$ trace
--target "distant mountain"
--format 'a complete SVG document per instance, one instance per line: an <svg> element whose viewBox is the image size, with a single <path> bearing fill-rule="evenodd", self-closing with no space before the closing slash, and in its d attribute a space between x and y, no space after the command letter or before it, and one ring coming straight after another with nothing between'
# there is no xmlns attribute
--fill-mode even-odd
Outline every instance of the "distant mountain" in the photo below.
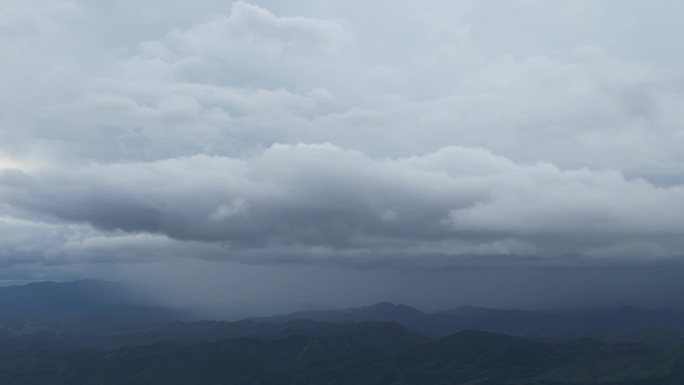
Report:
<svg viewBox="0 0 684 385"><path fill-rule="evenodd" d="M38 282L20 286L0 287L0 315L17 314L44 314L48 315L73 313L96 312L126 304L130 304L132 299L122 286L112 282L88 280L62 283L50 282Z"/></svg>
<svg viewBox="0 0 684 385"><path fill-rule="evenodd" d="M208 321L194 322L185 311L154 306L132 288L114 282L77 281L66 283L45 282L16 287L0 288L0 384L183 384L272 384L279 385L406 384L555 385L601 384L609 385L684 384L684 316L679 312L665 309L649 310L628 307L566 311L536 311L491 309L467 307L429 314L407 306L383 303L365 307L338 310L310 311L234 322Z"/></svg>
<svg viewBox="0 0 684 385"><path fill-rule="evenodd" d="M279 315L267 317L254 317L253 320L261 322L278 323L282 323L290 321L304 319L317 321L338 323L336 322L351 321L355 322L372 321L397 322L410 328L414 327L418 328L426 322L429 322L430 316L414 308L403 305L397 305L386 302L382 302L374 305L365 307L336 310L312 310L299 312L283 315Z"/></svg>
<svg viewBox="0 0 684 385"><path fill-rule="evenodd" d="M91 333L109 333L134 325L165 322L173 320L189 319L191 315L185 311L157 306L148 301L137 291L125 285L114 282L90 280L68 282L38 282L20 286L0 287L0 331L23 334L52 331L86 334Z"/></svg>
<svg viewBox="0 0 684 385"><path fill-rule="evenodd" d="M407 306L388 303L380 303L372 306L337 310L315 311L307 311L275 316L252 318L259 322L280 323L301 319L330 322L356 321L392 321L429 336L438 338L466 329L489 331L524 336L549 337L567 339L584 337L597 339L609 343L628 341L635 342L652 343L665 346L675 346L684 343L684 312L667 309L643 309L631 307L602 308L561 311L543 311L492 309L473 307L466 307L429 314Z"/></svg>
<svg viewBox="0 0 684 385"><path fill-rule="evenodd" d="M148 300L135 287L115 282L91 280L66 282L38 282L20 286L0 287L0 333L17 336L31 336L68 341L72 345L82 347L101 347L112 348L130 345L139 345L173 341L187 343L209 342L227 338L250 337L273 339L288 335L294 332L309 334L330 326L330 323L300 320L274 325L246 320L238 322L200 321L200 315L189 311L158 306Z"/></svg>
<svg viewBox="0 0 684 385"><path fill-rule="evenodd" d="M327 325L331 323L376 321L393 322L432 338L439 338L464 330L478 330L539 338L573 339L582 337L600 340L606 343L635 342L669 346L684 344L684 312L665 309L643 309L631 307L584 309L569 311L537 311L465 307L428 314L411 307L384 302L364 307L335 310L314 310L274 316L251 318L260 324L217 322L191 323L200 319L198 315L187 311L156 306L132 287L115 282L86 280L62 283L46 282L32 283L24 286L0 287L0 330L16 334L26 334L42 332L60 333L109 346L120 346L126 343L166 341L206 341L219 338L246 337L294 329L284 325L289 322L307 320ZM266 324L281 325L272 328Z"/></svg>

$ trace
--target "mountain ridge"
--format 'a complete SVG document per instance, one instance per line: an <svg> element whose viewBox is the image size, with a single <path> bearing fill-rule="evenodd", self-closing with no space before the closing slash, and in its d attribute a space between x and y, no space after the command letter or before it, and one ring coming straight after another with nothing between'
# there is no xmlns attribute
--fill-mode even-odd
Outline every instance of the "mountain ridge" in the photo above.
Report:
<svg viewBox="0 0 684 385"><path fill-rule="evenodd" d="M380 302L369 306L328 310L314 310L264 317L253 317L245 319L264 324L284 324L295 321L301 323L307 321L318 323L314 328L330 323L375 321L394 322L432 338L440 338L462 330L473 329L527 337L559 339L592 338L607 343L630 342L655 344L662 346L676 346L684 343L684 313L671 309L645 309L633 307L602 308L555 311L547 310L495 309L470 306L430 313L424 312L409 306L387 302ZM262 326L232 324L225 322L193 324L204 317L184 310L158 306L129 287L118 282L84 280L69 282L39 282L21 286L0 287L0 330L14 333L55 332L94 337L101 335L128 333L130 342L137 336L142 340L150 342L175 335L174 339L211 338L215 336L234 336L265 332L270 327ZM277 326L278 334L294 326Z"/></svg>
<svg viewBox="0 0 684 385"><path fill-rule="evenodd" d="M461 330L474 329L523 336L554 337L569 339L582 337L598 339L610 343L625 341L653 343L673 346L684 343L684 312L668 309L644 309L635 307L589 308L558 310L496 309L468 306L431 313L425 313L412 307L383 302L374 305L334 310L314 310L267 317L257 317L249 318L259 322L280 323L301 319L328 322L361 321L395 321L407 327L435 338L444 336Z"/></svg>
<svg viewBox="0 0 684 385"><path fill-rule="evenodd" d="M681 329L673 329L658 336L650 329L638 329L656 319L663 328L679 321L679 312L630 308L587 310L565 312L490 309L470 307L435 313L426 313L408 306L384 302L357 308L293 313L272 318L248 319L234 322L183 320L180 313L142 304L130 291L109 290L119 284L94 282L42 283L0 291L0 302L6 305L0 318L0 383L9 385L98 383L113 385L150 383L208 385L221 384L344 385L348 384L387 385L429 384L534 385L577 385L581 384L632 385L660 384L677 385L684 384L684 346L678 343ZM11 315L13 305L28 312ZM513 333L495 332L487 329L511 329ZM586 325L595 325L595 330L587 330ZM38 300L23 308L28 300Z"/></svg>

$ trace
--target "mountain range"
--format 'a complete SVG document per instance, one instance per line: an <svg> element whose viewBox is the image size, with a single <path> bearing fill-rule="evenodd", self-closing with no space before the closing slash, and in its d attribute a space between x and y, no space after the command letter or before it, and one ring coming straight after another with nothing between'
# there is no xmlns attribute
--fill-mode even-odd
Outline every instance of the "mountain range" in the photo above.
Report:
<svg viewBox="0 0 684 385"><path fill-rule="evenodd" d="M645 309L625 306L621 307L576 309L557 311L545 310L493 309L473 307L465 307L428 314L408 306L391 304L385 302L370 306L337 310L314 310L276 316L252 318L260 322L280 323L301 319L330 322L356 321L354 322L373 321L396 322L410 329L435 338L442 337L459 331L468 329L488 331L528 337L546 337L568 339L584 337L596 339L609 343L614 343L627 341L672 346L684 343L684 312L670 309Z"/></svg>
<svg viewBox="0 0 684 385"><path fill-rule="evenodd" d="M196 316L184 310L161 307L143 299L135 291L113 282L79 281L64 283L36 283L23 286L0 288L0 384L329 384L553 384L557 385L596 384L617 385L684 384L683 314L675 310L664 309L614 308L546 311L491 309L468 307L433 313L425 313L408 306L385 303L350 309L309 311L237 321L196 320Z"/></svg>

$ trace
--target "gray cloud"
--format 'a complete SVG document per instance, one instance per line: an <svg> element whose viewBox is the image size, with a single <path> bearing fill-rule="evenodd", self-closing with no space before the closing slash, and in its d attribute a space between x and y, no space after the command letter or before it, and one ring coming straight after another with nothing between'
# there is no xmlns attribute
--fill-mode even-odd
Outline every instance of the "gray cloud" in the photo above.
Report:
<svg viewBox="0 0 684 385"><path fill-rule="evenodd" d="M520 164L482 149L447 147L428 155L403 158L372 159L358 152L327 145L275 145L250 158L196 156L146 163L95 165L78 169L46 169L33 173L6 170L0 178L0 196L12 212L53 221L90 225L105 232L157 234L179 242L188 241L213 244L197 256L208 258L230 259L252 254L256 261L271 261L279 255L301 254L297 261L333 260L340 264L356 264L369 254L369 265L379 259L404 265L411 255L420 255L420 265L441 264L496 265L501 257L524 257L539 265L551 264L607 262L622 263L680 258L683 214L673 208L684 202L684 187L658 187L640 179L628 179L615 170L561 170L549 163Z"/></svg>
<svg viewBox="0 0 684 385"><path fill-rule="evenodd" d="M665 1L577 1L565 4L548 1L428 1L418 8L406 1L328 2L324 7L305 0L243 2L125 1L109 4L87 0L64 2L7 0L0 8L0 46L4 54L0 84L0 262L8 271L4 278L31 279L52 276L130 274L182 258L199 265L229 261L266 266L313 266L317 268L407 272L522 269L510 282L542 269L630 268L634 266L679 267L683 247L684 157L682 133L684 90L679 64L684 54L671 37L680 35L680 5Z"/></svg>

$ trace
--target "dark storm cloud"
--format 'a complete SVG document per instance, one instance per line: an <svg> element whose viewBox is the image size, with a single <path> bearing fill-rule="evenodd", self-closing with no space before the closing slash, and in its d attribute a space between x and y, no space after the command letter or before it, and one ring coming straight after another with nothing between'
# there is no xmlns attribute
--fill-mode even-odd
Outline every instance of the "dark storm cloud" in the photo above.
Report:
<svg viewBox="0 0 684 385"><path fill-rule="evenodd" d="M684 187L659 188L640 179L629 180L616 171L560 170L549 163L519 164L481 149L451 147L419 157L373 160L360 153L326 145L276 145L250 159L198 156L148 163L96 165L75 170L57 168L33 173L6 170L0 178L0 197L9 207L28 216L90 225L109 232L158 234L178 241L191 241L221 245L224 255L198 249L198 256L208 258L244 258L248 250L262 250L254 254L255 261L271 261L275 255L301 254L307 256L293 260L336 260L340 263L362 264L365 257L370 265L380 259L391 266L393 257L400 266L415 256L420 263L496 265L498 256L508 256L509 263L534 264L562 264L578 258L587 261L618 257L624 261L674 258L680 254L683 214L671 208L684 202Z"/></svg>

